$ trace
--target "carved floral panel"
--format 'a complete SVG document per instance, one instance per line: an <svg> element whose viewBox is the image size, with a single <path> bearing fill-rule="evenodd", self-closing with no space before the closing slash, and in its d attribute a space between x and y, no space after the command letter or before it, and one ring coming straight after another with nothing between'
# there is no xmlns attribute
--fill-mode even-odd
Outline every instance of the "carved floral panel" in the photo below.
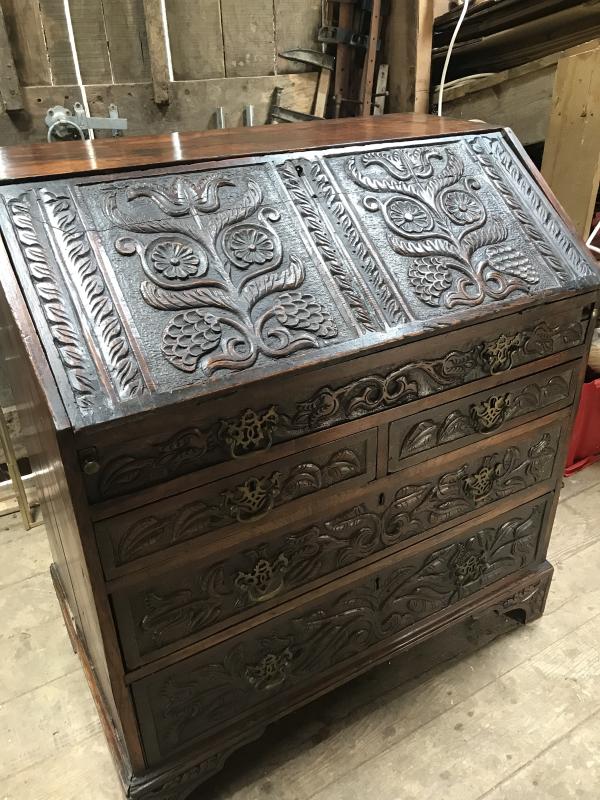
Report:
<svg viewBox="0 0 600 800"><path fill-rule="evenodd" d="M130 175L49 180L39 184L2 187L1 224L38 328L43 331L53 368L62 375L66 403L75 421L106 418L136 408L137 399L156 392L169 393L192 386L200 393L237 375L240 381L287 366L313 359L321 363L342 346L356 351L370 334L385 335L415 321L558 288L593 286L594 276L584 254L501 134L488 134L358 148L349 147L291 158L282 154L251 165L241 159L222 167L197 165L169 172L149 170Z"/></svg>

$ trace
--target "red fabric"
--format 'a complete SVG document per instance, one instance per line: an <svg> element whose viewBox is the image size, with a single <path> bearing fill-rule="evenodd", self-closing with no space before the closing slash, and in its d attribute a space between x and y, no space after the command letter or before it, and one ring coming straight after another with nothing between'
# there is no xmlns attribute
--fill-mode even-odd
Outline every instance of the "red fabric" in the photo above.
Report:
<svg viewBox="0 0 600 800"><path fill-rule="evenodd" d="M584 383L569 447L565 472L567 476L600 459L600 378Z"/></svg>

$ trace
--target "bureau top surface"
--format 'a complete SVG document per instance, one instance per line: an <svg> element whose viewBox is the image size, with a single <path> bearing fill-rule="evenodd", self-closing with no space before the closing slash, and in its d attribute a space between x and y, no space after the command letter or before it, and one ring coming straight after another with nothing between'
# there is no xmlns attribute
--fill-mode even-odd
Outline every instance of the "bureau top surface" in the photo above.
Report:
<svg viewBox="0 0 600 800"><path fill-rule="evenodd" d="M1 186L0 223L10 259L2 270L14 270L72 425L81 429L192 398L214 395L293 371L302 371L493 316L548 298L577 293L598 284L597 273L584 248L572 234L512 139L503 131L460 130L461 126L416 116L411 127L402 116L360 126L356 121L273 127L234 135L222 131L222 158L217 158L217 134L192 134L184 154L173 155L173 137L164 137L162 150L150 136L116 153L104 152L99 167L119 172L92 171L93 160L82 144L66 159L26 158L24 147L2 151L6 182ZM161 168L143 167L151 157Z"/></svg>

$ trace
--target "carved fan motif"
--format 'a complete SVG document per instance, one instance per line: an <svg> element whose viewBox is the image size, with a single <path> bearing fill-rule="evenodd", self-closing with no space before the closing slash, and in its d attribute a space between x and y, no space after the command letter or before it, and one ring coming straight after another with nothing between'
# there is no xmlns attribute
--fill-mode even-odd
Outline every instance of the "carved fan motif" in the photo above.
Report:
<svg viewBox="0 0 600 800"><path fill-rule="evenodd" d="M479 305L487 299L500 300L517 291L527 292L529 286L539 281L539 275L527 257L507 242L508 231L500 221L490 217L478 194L482 186L474 179L465 175L463 162L452 151L430 148L402 149L353 157L347 163L349 175L355 183L370 192L362 201L367 211L380 212L388 229L388 241L394 252L412 259L407 275L416 296L426 305L449 308Z"/></svg>
<svg viewBox="0 0 600 800"><path fill-rule="evenodd" d="M146 278L141 284L140 291L147 304L157 309L179 311L165 327L162 340L162 354L176 369L193 374L200 366L209 375L219 369L239 370L252 366L261 354L270 358L280 358L301 350L319 347L327 340L337 336L337 327L331 315L311 293L299 290L305 279L304 266L295 255L289 254L287 266L281 269L284 259L281 241L273 226L281 217L276 209L262 205L262 191L255 181L249 179L245 191L232 208L222 210L219 189L234 186L232 181L213 175L194 179L179 176L166 188L147 183L129 187L125 199L130 202L144 198L153 202L166 216L159 219L147 219L144 215L130 216L121 210L117 191L113 187L105 197L105 212L110 220L124 230L137 234L162 234L149 242L140 238L119 237L114 244L118 252L127 256L138 255Z"/></svg>

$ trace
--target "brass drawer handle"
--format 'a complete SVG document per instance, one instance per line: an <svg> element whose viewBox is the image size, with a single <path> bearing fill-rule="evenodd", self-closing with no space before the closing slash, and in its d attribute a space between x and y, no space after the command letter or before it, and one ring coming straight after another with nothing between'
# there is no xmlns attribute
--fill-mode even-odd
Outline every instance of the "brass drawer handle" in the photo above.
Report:
<svg viewBox="0 0 600 800"><path fill-rule="evenodd" d="M285 587L285 576L289 567L288 557L281 553L273 562L263 558L257 561L252 570L247 573L239 572L235 579L235 587L252 603L258 603L265 602L277 596Z"/></svg>
<svg viewBox="0 0 600 800"><path fill-rule="evenodd" d="M475 430L480 433L487 433L495 430L503 424L508 414L512 400L511 394L509 393L503 395L491 396L477 404L471 405L470 410L471 421Z"/></svg>
<svg viewBox="0 0 600 800"><path fill-rule="evenodd" d="M229 516L240 522L254 521L263 517L272 510L281 490L281 473L275 472L269 477L259 478L251 477L242 484L222 494L223 504Z"/></svg>

